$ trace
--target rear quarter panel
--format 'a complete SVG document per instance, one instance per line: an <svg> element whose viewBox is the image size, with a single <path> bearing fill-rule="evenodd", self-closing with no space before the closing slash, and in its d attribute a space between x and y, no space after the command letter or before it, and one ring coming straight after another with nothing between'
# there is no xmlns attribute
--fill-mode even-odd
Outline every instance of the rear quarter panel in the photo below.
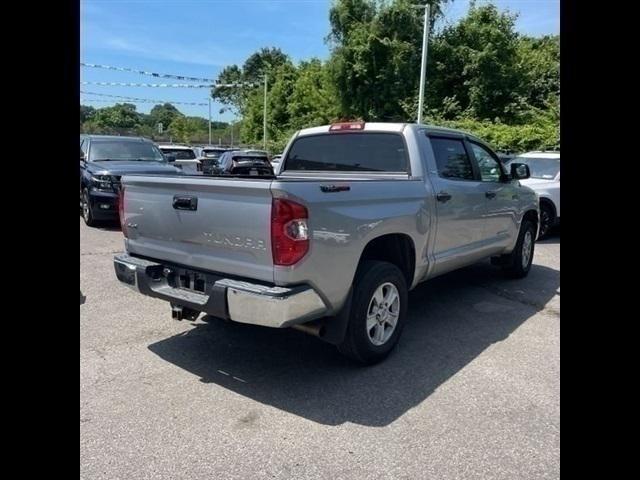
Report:
<svg viewBox="0 0 640 480"><path fill-rule="evenodd" d="M307 283L313 286L334 313L340 309L347 297L363 250L370 241L385 234L400 233L408 235L414 243L416 258L416 278L423 270L427 255L425 250L427 234L432 220L424 183L422 179L337 181L327 180L285 180L272 183L272 196L280 198L285 198L304 204L309 210L310 251L299 263L291 267L275 267L274 276L275 283L279 285ZM349 184L350 190L345 192L327 193L321 191L320 186L330 184Z"/></svg>

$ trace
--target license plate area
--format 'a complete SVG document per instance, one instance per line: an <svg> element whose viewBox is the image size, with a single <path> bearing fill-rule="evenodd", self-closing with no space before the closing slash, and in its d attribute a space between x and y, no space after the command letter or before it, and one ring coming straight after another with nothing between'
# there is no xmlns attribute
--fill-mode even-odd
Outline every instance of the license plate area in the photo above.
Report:
<svg viewBox="0 0 640 480"><path fill-rule="evenodd" d="M164 267L163 273L167 280L167 283L170 287L184 290L195 293L206 294L214 283L219 277L217 277L186 269L180 269L168 267Z"/></svg>

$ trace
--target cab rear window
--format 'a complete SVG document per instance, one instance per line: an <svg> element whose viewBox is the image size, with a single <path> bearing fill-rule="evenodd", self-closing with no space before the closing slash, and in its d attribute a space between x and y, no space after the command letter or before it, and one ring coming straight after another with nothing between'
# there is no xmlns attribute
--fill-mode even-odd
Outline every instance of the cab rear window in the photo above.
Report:
<svg viewBox="0 0 640 480"><path fill-rule="evenodd" d="M408 158L404 141L401 135L394 133L370 132L332 133L299 137L294 142L289 151L284 164L284 171L300 171L393 172L408 173Z"/></svg>

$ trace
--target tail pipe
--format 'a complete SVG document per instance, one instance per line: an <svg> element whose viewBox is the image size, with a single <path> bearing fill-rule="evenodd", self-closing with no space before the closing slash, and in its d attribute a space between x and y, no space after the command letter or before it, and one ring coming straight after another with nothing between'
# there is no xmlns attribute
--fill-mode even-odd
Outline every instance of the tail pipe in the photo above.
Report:
<svg viewBox="0 0 640 480"><path fill-rule="evenodd" d="M297 324L290 327L296 330L301 331L310 335L321 338L324 336L325 330L325 325L321 323L315 322L308 322L310 323Z"/></svg>

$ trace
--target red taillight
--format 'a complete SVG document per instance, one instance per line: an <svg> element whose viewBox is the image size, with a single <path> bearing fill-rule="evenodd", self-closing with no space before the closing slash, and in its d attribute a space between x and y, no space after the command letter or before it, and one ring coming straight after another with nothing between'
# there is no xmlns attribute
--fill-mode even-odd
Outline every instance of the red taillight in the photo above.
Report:
<svg viewBox="0 0 640 480"><path fill-rule="evenodd" d="M309 245L308 224L307 226L308 213L307 209L302 205L289 200L274 198L272 201L271 224L271 237L273 261L275 265L279 265L288 266L296 263L303 258L308 251Z"/></svg>
<svg viewBox="0 0 640 480"><path fill-rule="evenodd" d="M124 193L125 189L122 185L119 191L118 202L119 221L120 220L121 229L125 237L128 237L126 228L125 224L124 211Z"/></svg>
<svg viewBox="0 0 640 480"><path fill-rule="evenodd" d="M346 131L363 130L366 122L343 122L341 123L336 123L331 125L329 129L330 132L339 131Z"/></svg>

